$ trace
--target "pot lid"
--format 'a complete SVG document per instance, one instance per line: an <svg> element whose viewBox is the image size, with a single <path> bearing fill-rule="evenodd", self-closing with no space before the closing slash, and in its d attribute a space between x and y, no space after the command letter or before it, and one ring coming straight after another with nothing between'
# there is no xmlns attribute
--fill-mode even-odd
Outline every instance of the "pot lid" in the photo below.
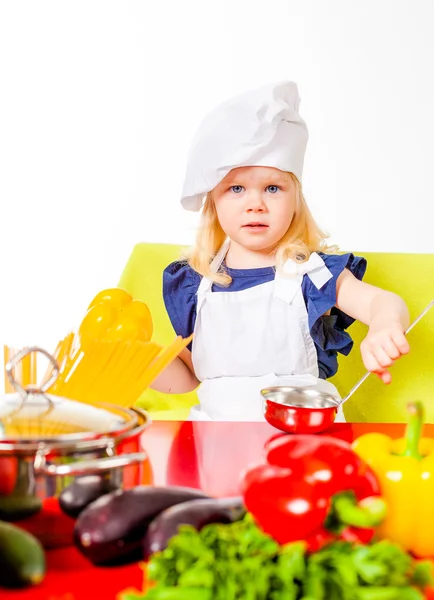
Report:
<svg viewBox="0 0 434 600"><path fill-rule="evenodd" d="M137 414L131 410L113 405L100 403L89 404L45 393L58 376L58 367L54 358L46 351L36 346L20 351L5 367L7 376L17 392L0 396L0 443L11 443L86 440L109 436L116 437L136 427L138 423ZM51 361L52 371L50 378L39 387L23 388L14 377L14 368L28 353L41 352Z"/></svg>

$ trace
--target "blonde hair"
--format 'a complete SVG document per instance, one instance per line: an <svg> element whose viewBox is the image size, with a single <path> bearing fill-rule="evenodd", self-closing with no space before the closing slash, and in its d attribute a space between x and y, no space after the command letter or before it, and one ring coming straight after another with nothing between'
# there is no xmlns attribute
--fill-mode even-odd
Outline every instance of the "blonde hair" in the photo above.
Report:
<svg viewBox="0 0 434 600"><path fill-rule="evenodd" d="M288 230L275 247L276 269L280 269L289 257L299 262L307 261L312 252L324 252L331 253L338 249L334 246L328 246L325 240L328 236L322 232L316 223L306 203L299 180L293 173L287 173L294 183L296 204L294 215ZM222 286L228 286L232 280L229 274L221 268L219 272L215 273L211 271L210 265L213 259L225 241L227 237L218 220L217 214L211 191L207 195L202 211L201 219L196 239L196 243L184 257L192 268L201 275Z"/></svg>

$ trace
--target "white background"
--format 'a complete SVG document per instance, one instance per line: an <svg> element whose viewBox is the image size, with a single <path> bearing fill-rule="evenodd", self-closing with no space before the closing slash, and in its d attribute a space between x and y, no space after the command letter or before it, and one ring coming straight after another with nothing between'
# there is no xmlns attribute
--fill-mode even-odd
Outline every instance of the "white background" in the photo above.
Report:
<svg viewBox="0 0 434 600"><path fill-rule="evenodd" d="M273 81L289 79L297 81L302 100L301 111L310 132L304 175L304 191L316 218L343 250L434 252L434 239L431 220L434 195L433 160L434 118L433 65L434 61L433 0L318 0L120 1L0 1L0 340L13 345L40 343L50 349L78 320L96 291L116 284L135 242L144 241L191 243L198 216L183 212L178 204L188 146L198 123L209 109L233 94Z"/></svg>

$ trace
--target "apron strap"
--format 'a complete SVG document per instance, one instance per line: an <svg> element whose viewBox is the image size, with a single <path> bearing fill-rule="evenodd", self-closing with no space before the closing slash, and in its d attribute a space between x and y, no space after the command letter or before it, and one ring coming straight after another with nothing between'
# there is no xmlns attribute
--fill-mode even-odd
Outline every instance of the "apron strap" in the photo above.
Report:
<svg viewBox="0 0 434 600"><path fill-rule="evenodd" d="M298 263L292 259L288 259L281 270L277 269L275 279L274 296L291 305L301 287L304 275L307 274L317 289L319 289L334 276L326 266L322 258L315 252L310 255L308 260L302 263Z"/></svg>
<svg viewBox="0 0 434 600"><path fill-rule="evenodd" d="M197 292L197 302L196 315L198 314L201 307L203 303L206 293L211 290L213 282L212 280L206 277L202 277L202 279L199 285ZM218 252L210 264L210 268L213 273L216 273L220 267L228 251L231 239L227 238Z"/></svg>

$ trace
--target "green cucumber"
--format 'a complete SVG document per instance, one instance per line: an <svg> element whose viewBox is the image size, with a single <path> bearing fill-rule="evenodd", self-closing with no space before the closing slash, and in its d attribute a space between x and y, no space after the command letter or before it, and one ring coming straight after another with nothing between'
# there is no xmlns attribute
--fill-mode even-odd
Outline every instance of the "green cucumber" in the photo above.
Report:
<svg viewBox="0 0 434 600"><path fill-rule="evenodd" d="M38 584L43 580L46 570L45 554L42 545L33 535L14 525L0 521L0 586L7 588L16 588L25 587Z"/></svg>

